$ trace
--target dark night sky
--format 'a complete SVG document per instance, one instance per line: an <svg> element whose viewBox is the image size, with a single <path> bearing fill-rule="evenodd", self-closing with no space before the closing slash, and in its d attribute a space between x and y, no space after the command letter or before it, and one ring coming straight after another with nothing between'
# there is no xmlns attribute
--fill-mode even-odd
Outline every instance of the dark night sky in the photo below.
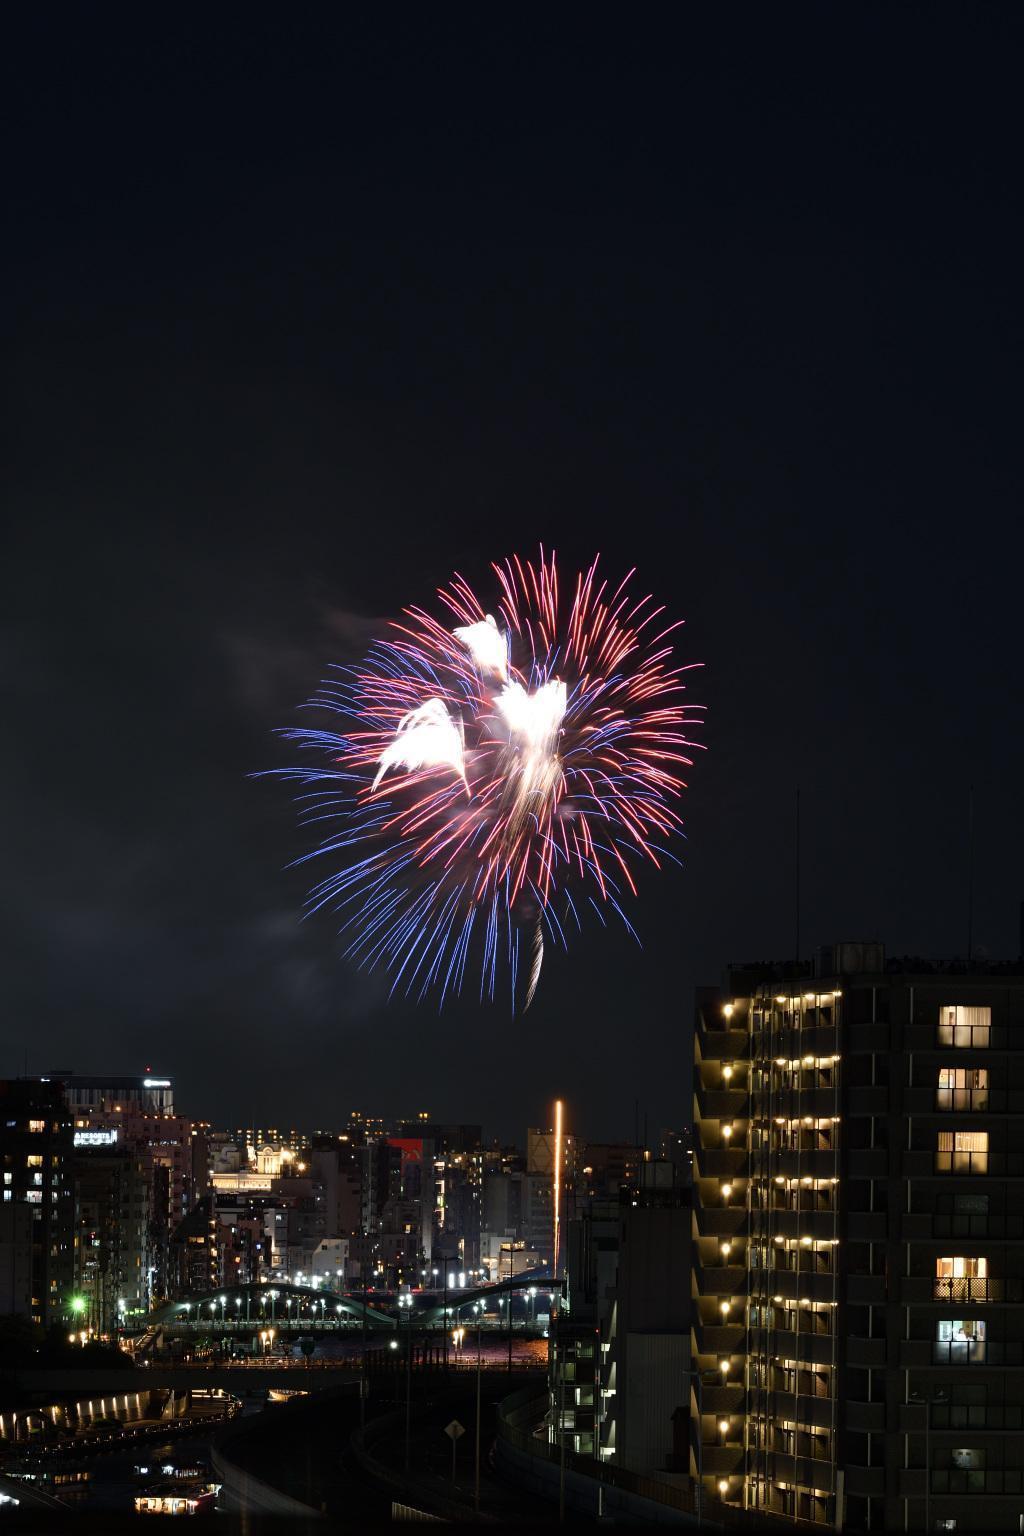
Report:
<svg viewBox="0 0 1024 1536"><path fill-rule="evenodd" d="M183 1109L222 1121L337 1124L352 1108L483 1120L490 1130L519 1134L561 1090L585 1133L628 1135L637 1098L655 1126L687 1119L692 985L717 978L724 961L793 951L793 788L802 786L804 945L878 935L894 953L950 954L965 948L967 785L976 786L977 948L1013 956L1024 877L1020 700L1021 12L1017 6L792 5L656 8L550 24L538 12L354 22L346 10L274 13L47 8L7 38L4 288L3 917L1 1070L173 1070ZM299 925L304 874L283 868L303 847L284 788L246 776L289 760L272 733L378 617L424 597L457 566L479 580L489 559L542 540L570 562L600 548L610 573L632 565L687 622L683 649L709 664L696 692L709 706L708 751L692 774L684 868L649 882L634 914L645 945L596 931L549 965L532 1011L386 1005L384 983L346 968L329 917Z"/></svg>

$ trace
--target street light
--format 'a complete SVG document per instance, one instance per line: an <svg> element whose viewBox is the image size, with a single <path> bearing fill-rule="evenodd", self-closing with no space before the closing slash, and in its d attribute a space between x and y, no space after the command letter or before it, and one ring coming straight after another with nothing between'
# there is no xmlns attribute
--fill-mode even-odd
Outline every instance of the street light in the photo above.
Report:
<svg viewBox="0 0 1024 1536"><path fill-rule="evenodd" d="M279 1293L276 1289L270 1289L268 1294L271 1304L271 1318L273 1324L276 1320L276 1303Z"/></svg>
<svg viewBox="0 0 1024 1536"><path fill-rule="evenodd" d="M474 1515L479 1520L480 1494L481 1409L481 1386L482 1364L481 1328L483 1309L483 1301L478 1301L473 1305L477 1315L477 1369L476 1392L475 1453L474 1490Z"/></svg>
<svg viewBox="0 0 1024 1536"><path fill-rule="evenodd" d="M925 1492L924 1497L925 1529L930 1531L930 1454L931 1412L934 1403L940 1403L946 1401L946 1392L942 1389L937 1389L934 1396L923 1397L919 1394L912 1394L911 1400L924 1403L925 1409Z"/></svg>
<svg viewBox="0 0 1024 1536"><path fill-rule="evenodd" d="M411 1319L412 1297L408 1292L399 1298L399 1307L405 1306L408 1320L406 1334L406 1394L404 1470L407 1477L410 1470L411 1448L411 1386L412 1364L412 1336Z"/></svg>

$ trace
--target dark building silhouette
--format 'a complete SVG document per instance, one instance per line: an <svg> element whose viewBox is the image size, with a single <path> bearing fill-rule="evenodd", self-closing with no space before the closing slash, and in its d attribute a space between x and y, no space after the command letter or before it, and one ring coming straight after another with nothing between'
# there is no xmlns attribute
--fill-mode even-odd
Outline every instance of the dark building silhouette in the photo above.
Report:
<svg viewBox="0 0 1024 1536"><path fill-rule="evenodd" d="M0 1159L3 1181L2 1201L5 1205L24 1206L31 1211L29 1316L44 1327L67 1322L71 1314L74 1267L74 1208L72 1182L73 1123L58 1083L32 1079L0 1080ZM13 1217L3 1230L24 1256L26 1223ZM18 1293L24 1295L24 1285L19 1281Z"/></svg>

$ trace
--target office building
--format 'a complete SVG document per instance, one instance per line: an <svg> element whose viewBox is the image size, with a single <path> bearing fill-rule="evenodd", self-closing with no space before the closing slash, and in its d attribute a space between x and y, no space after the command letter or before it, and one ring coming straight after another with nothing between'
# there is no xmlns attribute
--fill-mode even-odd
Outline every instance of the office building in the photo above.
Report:
<svg viewBox="0 0 1024 1536"><path fill-rule="evenodd" d="M698 992L695 1043L693 1434L691 1469L708 1492L752 1510L860 1530L1018 1531L1024 1493L1024 1218L1019 1197L1024 1161L1024 967L885 959L880 944L823 949L813 963L734 968L721 989Z"/></svg>

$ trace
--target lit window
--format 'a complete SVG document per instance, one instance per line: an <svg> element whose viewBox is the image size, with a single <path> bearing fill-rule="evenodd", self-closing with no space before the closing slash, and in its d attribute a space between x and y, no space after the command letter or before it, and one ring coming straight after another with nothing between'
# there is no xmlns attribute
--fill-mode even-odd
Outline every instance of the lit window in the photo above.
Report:
<svg viewBox="0 0 1024 1536"><path fill-rule="evenodd" d="M46 1124L45 1120L37 1119L30 1119L28 1123L28 1129L30 1133L44 1133L46 1129Z"/></svg>
<svg viewBox="0 0 1024 1536"><path fill-rule="evenodd" d="M937 1138L936 1172L988 1173L988 1161L989 1137L987 1132L957 1131L953 1132L939 1132Z"/></svg>
<svg viewBox="0 0 1024 1536"><path fill-rule="evenodd" d="M938 1044L960 1048L988 1048L990 1041L991 1007L948 1005L941 1008L938 1029Z"/></svg>
<svg viewBox="0 0 1024 1536"><path fill-rule="evenodd" d="M29 1154L26 1158L26 1166L30 1168L41 1168L44 1162L42 1155L36 1154Z"/></svg>
<svg viewBox="0 0 1024 1536"><path fill-rule="evenodd" d="M988 1106L988 1069L941 1068L939 1072L936 1099L936 1107L941 1110L983 1110Z"/></svg>
<svg viewBox="0 0 1024 1536"><path fill-rule="evenodd" d="M939 1320L936 1329L935 1363L985 1363L986 1322L980 1319L961 1319L957 1320Z"/></svg>
<svg viewBox="0 0 1024 1536"><path fill-rule="evenodd" d="M986 1256L944 1256L935 1258L934 1294L936 1299L955 1301L988 1301L990 1294Z"/></svg>

